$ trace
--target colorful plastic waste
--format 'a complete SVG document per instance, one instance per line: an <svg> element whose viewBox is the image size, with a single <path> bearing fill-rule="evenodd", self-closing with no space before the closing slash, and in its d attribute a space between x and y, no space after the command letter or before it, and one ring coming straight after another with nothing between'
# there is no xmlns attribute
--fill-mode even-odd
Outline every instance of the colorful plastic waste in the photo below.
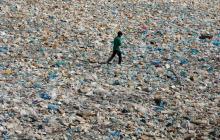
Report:
<svg viewBox="0 0 220 140"><path fill-rule="evenodd" d="M37 140L46 139L70 140L77 139L117 140L121 139L130 140L152 140L165 140L170 139L179 140L183 139L188 140L200 140L219 139L220 109L219 101L220 97L220 50L219 10L220 0L214 0L103 0L4 0L0 0L0 140ZM118 59L116 55L111 64L104 64L112 53L113 40L119 30L123 32L121 51L122 51L122 64L118 65Z"/></svg>

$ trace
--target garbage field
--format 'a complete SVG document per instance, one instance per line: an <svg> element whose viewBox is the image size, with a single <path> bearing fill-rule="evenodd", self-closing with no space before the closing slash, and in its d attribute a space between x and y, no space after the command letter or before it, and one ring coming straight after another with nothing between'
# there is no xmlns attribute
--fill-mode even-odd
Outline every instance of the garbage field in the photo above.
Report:
<svg viewBox="0 0 220 140"><path fill-rule="evenodd" d="M0 139L7 140L25 140L76 140L80 139L87 140L99 139L108 140L191 140L195 139L202 140L215 140L220 139L220 0L214 0L89 0L0 0ZM104 64L112 54L113 41L119 31L123 32L121 49L122 53L122 64L118 65L117 55L110 64Z"/></svg>

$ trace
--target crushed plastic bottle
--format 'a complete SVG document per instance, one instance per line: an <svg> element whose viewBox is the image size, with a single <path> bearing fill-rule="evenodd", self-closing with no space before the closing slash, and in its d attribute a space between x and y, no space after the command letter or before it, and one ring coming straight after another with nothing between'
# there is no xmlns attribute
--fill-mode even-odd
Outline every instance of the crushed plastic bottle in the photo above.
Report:
<svg viewBox="0 0 220 140"><path fill-rule="evenodd" d="M58 111L59 107L58 105L54 104L48 104L48 110L54 111Z"/></svg>
<svg viewBox="0 0 220 140"><path fill-rule="evenodd" d="M40 97L45 100L50 100L51 98L52 97L47 94L49 93L40 93Z"/></svg>

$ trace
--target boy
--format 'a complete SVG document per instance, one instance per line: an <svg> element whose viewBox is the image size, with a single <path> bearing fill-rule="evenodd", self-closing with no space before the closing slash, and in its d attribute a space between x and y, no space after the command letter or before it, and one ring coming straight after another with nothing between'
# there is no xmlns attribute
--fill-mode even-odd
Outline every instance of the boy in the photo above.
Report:
<svg viewBox="0 0 220 140"><path fill-rule="evenodd" d="M121 64L122 58L120 49L119 45L120 47L122 43L121 42L121 36L124 34L120 31L119 30L118 35L119 36L115 37L114 41L113 52L111 56L107 61L107 64L109 64L109 62L113 59L116 54L118 55L119 59L118 64Z"/></svg>

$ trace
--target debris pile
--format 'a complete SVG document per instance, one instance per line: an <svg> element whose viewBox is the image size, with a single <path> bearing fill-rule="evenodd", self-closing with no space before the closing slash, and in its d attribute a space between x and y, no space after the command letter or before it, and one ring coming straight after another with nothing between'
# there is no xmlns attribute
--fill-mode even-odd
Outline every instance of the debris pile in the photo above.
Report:
<svg viewBox="0 0 220 140"><path fill-rule="evenodd" d="M54 1L42 0L24 0L14 1L0 0L0 105L0 129L1 139L90 139L220 139L220 133L220 22L220 0L212 0L199 2L187 0L178 1L172 0L129 0L125 1L101 0L58 0ZM120 29L124 34L123 43L121 47L123 60L122 65L117 65L117 58L109 65L100 63L105 62L111 54L113 39Z"/></svg>

